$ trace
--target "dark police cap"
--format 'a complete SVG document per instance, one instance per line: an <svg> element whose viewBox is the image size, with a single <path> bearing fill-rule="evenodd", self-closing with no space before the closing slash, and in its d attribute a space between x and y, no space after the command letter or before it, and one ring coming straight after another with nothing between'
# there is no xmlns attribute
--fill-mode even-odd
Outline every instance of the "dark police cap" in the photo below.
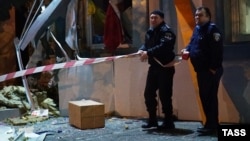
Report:
<svg viewBox="0 0 250 141"><path fill-rule="evenodd" d="M164 18L164 13L162 11L158 10L155 10L151 12L151 14L155 14L161 16L159 17Z"/></svg>

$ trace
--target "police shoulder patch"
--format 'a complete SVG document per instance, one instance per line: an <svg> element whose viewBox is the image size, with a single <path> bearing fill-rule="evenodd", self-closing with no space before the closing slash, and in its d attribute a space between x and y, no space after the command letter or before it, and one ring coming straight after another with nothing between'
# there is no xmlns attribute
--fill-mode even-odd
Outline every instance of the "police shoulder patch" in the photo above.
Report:
<svg viewBox="0 0 250 141"><path fill-rule="evenodd" d="M213 36L215 41L219 41L221 37L220 33L214 33Z"/></svg>
<svg viewBox="0 0 250 141"><path fill-rule="evenodd" d="M168 32L164 34L166 35L164 36L166 39L171 40L173 38L171 33Z"/></svg>

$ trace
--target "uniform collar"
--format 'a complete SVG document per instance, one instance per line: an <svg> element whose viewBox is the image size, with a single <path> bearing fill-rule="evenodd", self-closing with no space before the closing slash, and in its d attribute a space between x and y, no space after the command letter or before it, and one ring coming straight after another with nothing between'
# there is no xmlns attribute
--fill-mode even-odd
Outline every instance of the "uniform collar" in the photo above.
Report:
<svg viewBox="0 0 250 141"><path fill-rule="evenodd" d="M198 30L199 29L203 29L209 26L211 22L209 20L208 22L202 25L197 25Z"/></svg>
<svg viewBox="0 0 250 141"><path fill-rule="evenodd" d="M154 31L154 30L158 30L162 27L161 26L165 24L164 20L163 22L159 24L159 25L154 28L150 27L150 29Z"/></svg>

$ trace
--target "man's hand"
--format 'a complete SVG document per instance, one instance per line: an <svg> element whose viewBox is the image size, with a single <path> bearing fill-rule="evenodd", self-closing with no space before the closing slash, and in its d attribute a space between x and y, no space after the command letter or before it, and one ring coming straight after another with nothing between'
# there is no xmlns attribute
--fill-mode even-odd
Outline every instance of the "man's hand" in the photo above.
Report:
<svg viewBox="0 0 250 141"><path fill-rule="evenodd" d="M181 51L181 55L183 60L188 60L189 58L189 51L185 50L187 49L182 49Z"/></svg>
<svg viewBox="0 0 250 141"><path fill-rule="evenodd" d="M138 50L137 54L140 54L140 56L143 52L143 50Z"/></svg>
<svg viewBox="0 0 250 141"><path fill-rule="evenodd" d="M148 58L147 51L140 51L140 60L143 62L147 61Z"/></svg>

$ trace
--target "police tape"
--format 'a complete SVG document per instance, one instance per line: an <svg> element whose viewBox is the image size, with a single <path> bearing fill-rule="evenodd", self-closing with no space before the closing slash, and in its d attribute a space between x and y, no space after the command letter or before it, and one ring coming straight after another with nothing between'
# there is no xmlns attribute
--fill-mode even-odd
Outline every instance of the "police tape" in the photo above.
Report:
<svg viewBox="0 0 250 141"><path fill-rule="evenodd" d="M32 68L27 69L14 72L6 74L0 76L0 82L2 82L11 79L24 76L33 74L42 72L55 70L58 69L68 68L75 67L79 66L86 65L94 64L103 62L110 61L120 58L134 57L138 55L138 53L134 53L126 55L112 56L108 57L92 58L77 58L80 60L72 60L67 62L55 64L51 64L49 65Z"/></svg>

